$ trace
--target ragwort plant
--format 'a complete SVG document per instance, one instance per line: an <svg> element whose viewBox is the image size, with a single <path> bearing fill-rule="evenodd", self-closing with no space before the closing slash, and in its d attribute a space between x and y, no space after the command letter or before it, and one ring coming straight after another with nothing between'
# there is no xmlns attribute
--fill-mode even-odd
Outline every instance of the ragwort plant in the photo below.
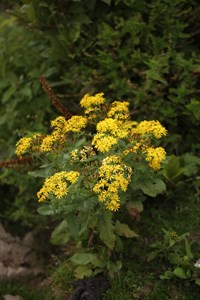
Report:
<svg viewBox="0 0 200 300"><path fill-rule="evenodd" d="M76 277L81 278L107 270L111 275L120 270L122 264L120 260L123 244L123 237L130 238L137 237L137 233L132 228L130 215L137 210L142 211L141 195L145 194L153 197L165 190L165 185L161 178L160 170L166 155L164 148L158 145L158 140L167 134L167 130L156 120L138 122L130 120L129 103L116 101L108 105L102 92L93 96L86 94L80 102L80 105L84 111L83 115L74 115L68 119L61 115L51 122L51 133L47 134L38 133L23 137L17 142L16 153L20 158L27 154L41 161L41 169L31 172L31 175L45 178L44 184L37 194L40 205L39 212L44 215L51 215L62 214L63 220L52 234L52 240L55 244L71 242L72 248L70 263L75 271Z"/></svg>

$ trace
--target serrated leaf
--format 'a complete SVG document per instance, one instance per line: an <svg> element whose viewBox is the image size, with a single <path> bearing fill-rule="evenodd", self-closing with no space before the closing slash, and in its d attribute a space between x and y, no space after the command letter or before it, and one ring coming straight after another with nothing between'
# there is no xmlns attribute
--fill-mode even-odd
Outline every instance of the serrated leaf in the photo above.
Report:
<svg viewBox="0 0 200 300"><path fill-rule="evenodd" d="M148 180L145 181L141 183L140 187L145 194L149 196L154 197L158 194L159 194L166 190L166 186L164 182L160 179L155 179L154 181Z"/></svg>
<svg viewBox="0 0 200 300"><path fill-rule="evenodd" d="M114 227L112 223L112 213L105 211L99 224L99 234L100 238L106 245L109 249L113 249L115 245L116 235L115 237L114 231Z"/></svg>
<svg viewBox="0 0 200 300"><path fill-rule="evenodd" d="M71 261L76 264L79 265L86 265L91 262L94 256L94 254L90 253L78 253L76 254L71 257Z"/></svg>
<svg viewBox="0 0 200 300"><path fill-rule="evenodd" d="M116 221L115 226L115 232L120 236L124 236L128 238L137 237L139 236L132 230L131 230L127 224L121 223L118 221Z"/></svg>
<svg viewBox="0 0 200 300"><path fill-rule="evenodd" d="M42 206L41 206L37 209L38 213L45 216L46 215L53 215L54 213L53 209L50 207L52 206L46 205Z"/></svg>

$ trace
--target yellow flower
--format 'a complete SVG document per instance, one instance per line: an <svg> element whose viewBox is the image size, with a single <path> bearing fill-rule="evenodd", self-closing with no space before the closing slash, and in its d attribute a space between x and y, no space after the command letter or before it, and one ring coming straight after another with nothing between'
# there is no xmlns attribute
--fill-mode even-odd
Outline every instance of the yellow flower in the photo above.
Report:
<svg viewBox="0 0 200 300"><path fill-rule="evenodd" d="M45 152L52 151L53 143L54 145L55 140L53 135L48 135L44 137L41 144L40 149L41 152Z"/></svg>
<svg viewBox="0 0 200 300"><path fill-rule="evenodd" d="M67 195L68 191L69 190L67 181L68 181L72 184L74 184L77 180L80 174L79 172L71 171L69 172L63 171L56 173L52 176L46 179L44 184L43 186L37 194L38 200L40 202L45 201L51 193L53 195L58 199L59 199L65 195Z"/></svg>
<svg viewBox="0 0 200 300"><path fill-rule="evenodd" d="M92 107L99 106L104 103L105 103L104 93L99 93L94 96L90 96L89 94L86 94L80 102L81 107L85 108L87 109Z"/></svg>
<svg viewBox="0 0 200 300"><path fill-rule="evenodd" d="M154 170L159 170L161 166L161 162L165 159L166 155L164 148L160 147L155 148L151 147L150 147L145 150L146 156L146 161L148 161L150 167Z"/></svg>
<svg viewBox="0 0 200 300"><path fill-rule="evenodd" d="M65 127L67 122L65 118L62 116L57 117L54 121L53 119L51 122L51 127L56 129L57 130L61 130Z"/></svg>
<svg viewBox="0 0 200 300"><path fill-rule="evenodd" d="M133 130L133 133L140 134L140 135L151 134L156 138L159 139L163 136L166 136L167 134L167 130L161 125L159 121L146 121L146 120L141 122L137 125L136 129Z"/></svg>
<svg viewBox="0 0 200 300"><path fill-rule="evenodd" d="M17 142L16 147L16 151L15 151L18 157L20 157L28 151L31 147L32 138L28 137L24 137L22 138Z"/></svg>
<svg viewBox="0 0 200 300"><path fill-rule="evenodd" d="M67 120L65 125L64 128L64 132L66 133L71 131L74 132L78 132L82 129L86 127L87 123L87 118L86 118L82 116L73 116L68 120Z"/></svg>
<svg viewBox="0 0 200 300"><path fill-rule="evenodd" d="M107 156L107 157L103 159L102 164L102 165L114 163L121 163L122 158L120 156L114 155L109 155L111 156Z"/></svg>
<svg viewBox="0 0 200 300"><path fill-rule="evenodd" d="M105 133L112 134L114 137L119 138L123 138L127 137L129 132L128 130L124 130L123 127L124 123L118 120L110 118L105 118L104 120L99 122L97 125L97 132L101 133Z"/></svg>
<svg viewBox="0 0 200 300"><path fill-rule="evenodd" d="M113 116L113 118L121 120L125 120L129 118L129 108L128 110L129 103L124 101L122 102L118 101L114 101L111 105L107 115L112 118Z"/></svg>
<svg viewBox="0 0 200 300"><path fill-rule="evenodd" d="M117 144L118 143L118 139L114 137L107 135L99 133L97 133L94 137L92 141L92 145L99 151L105 153L103 152L108 152L112 147L112 146Z"/></svg>
<svg viewBox="0 0 200 300"><path fill-rule="evenodd" d="M120 201L119 196L115 194L114 196L113 194L112 200L106 205L107 209L111 210L109 211L114 211L114 212L118 210L120 207Z"/></svg>
<svg viewBox="0 0 200 300"><path fill-rule="evenodd" d="M120 202L119 191L126 191L131 178L132 168L123 163L121 157L116 155L112 155L114 156L109 156L102 160L102 164L99 169L99 178L98 182L94 185L93 190L98 196L99 201L104 203L108 209L112 211L116 211L120 206Z"/></svg>
<svg viewBox="0 0 200 300"><path fill-rule="evenodd" d="M86 118L82 116L73 116L68 120L66 122L66 119L64 117L60 116L55 119L56 120L51 121L51 125L54 129L54 133L55 131L58 132L60 134L66 134L66 133L71 131L74 132L79 132L81 129L86 127L87 123L87 118Z"/></svg>
<svg viewBox="0 0 200 300"><path fill-rule="evenodd" d="M73 149L75 150L71 151L70 155L73 161L74 160L78 160L79 159L78 154L78 149Z"/></svg>

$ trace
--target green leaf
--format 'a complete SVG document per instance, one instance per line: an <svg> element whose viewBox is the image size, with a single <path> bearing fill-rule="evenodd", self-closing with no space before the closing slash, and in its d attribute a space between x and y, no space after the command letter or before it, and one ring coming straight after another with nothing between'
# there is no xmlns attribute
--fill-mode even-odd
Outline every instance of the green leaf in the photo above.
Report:
<svg viewBox="0 0 200 300"><path fill-rule="evenodd" d="M94 254L90 253L77 253L71 257L71 261L76 264L79 265L86 265L91 262L94 256Z"/></svg>
<svg viewBox="0 0 200 300"><path fill-rule="evenodd" d="M81 265L82 266L78 266L75 270L75 277L78 279L83 279L85 277L90 277L92 275L92 271L90 267L89 266Z"/></svg>
<svg viewBox="0 0 200 300"><path fill-rule="evenodd" d="M171 253L168 255L168 259L171 264L176 265L180 265L182 263L182 259L180 255L176 253L172 252L174 253Z"/></svg>
<svg viewBox="0 0 200 300"><path fill-rule="evenodd" d="M115 230L116 234L118 234L120 236L124 236L128 238L137 237L139 236L134 232L134 231L130 229L128 225L126 224L121 223L117 220L115 224Z"/></svg>
<svg viewBox="0 0 200 300"><path fill-rule="evenodd" d="M178 158L174 155L173 154L167 164L165 164L163 172L163 174L168 180L172 180L178 177L185 172L185 169L180 167L180 162L179 158Z"/></svg>
<svg viewBox="0 0 200 300"><path fill-rule="evenodd" d="M45 178L50 176L51 174L49 169L44 169L40 170L37 170L28 172L28 174L34 177L38 177Z"/></svg>
<svg viewBox="0 0 200 300"><path fill-rule="evenodd" d="M160 276L160 279L163 280L167 280L173 278L173 272L169 270L165 271L163 275Z"/></svg>
<svg viewBox="0 0 200 300"><path fill-rule="evenodd" d="M112 223L112 213L108 211L104 211L104 212L102 216L101 220L98 227L99 229L99 234L100 238L106 245L109 249L113 249L115 245L115 243L116 237L114 233L114 227Z"/></svg>
<svg viewBox="0 0 200 300"><path fill-rule="evenodd" d="M51 235L51 239L50 240L52 244L57 245L61 245L65 244L69 241L70 237L68 230L68 224L66 220L63 220L54 230Z"/></svg>
<svg viewBox="0 0 200 300"><path fill-rule="evenodd" d="M192 99L190 103L186 105L186 107L190 113L192 113L194 117L195 117L197 121L200 121L200 101L195 99Z"/></svg>
<svg viewBox="0 0 200 300"><path fill-rule="evenodd" d="M68 227L71 238L72 237L77 240L78 238L79 240L79 221L77 216L73 214L68 214L67 217Z"/></svg>
<svg viewBox="0 0 200 300"><path fill-rule="evenodd" d="M199 157L194 155L190 153L187 153L183 155L182 154L181 159L183 159L185 170L184 174L187 176L191 176L196 174L198 172L200 165L200 159Z"/></svg>
<svg viewBox="0 0 200 300"><path fill-rule="evenodd" d="M7 89L5 93L3 95L2 100L1 100L3 104L7 102L12 96L16 91L16 86L11 86L11 87Z"/></svg>
<svg viewBox="0 0 200 300"><path fill-rule="evenodd" d="M42 205L44 206L41 206L37 209L38 213L45 216L46 215L53 215L54 213L54 212L51 206L47 205Z"/></svg>
<svg viewBox="0 0 200 300"><path fill-rule="evenodd" d="M161 251L159 250L155 251L151 251L149 254L148 252L147 259L149 262L157 257Z"/></svg>
<svg viewBox="0 0 200 300"><path fill-rule="evenodd" d="M94 267L102 268L106 266L106 260L96 255L94 255L91 261L92 265L96 266Z"/></svg>
<svg viewBox="0 0 200 300"><path fill-rule="evenodd" d="M154 197L158 194L161 193L166 190L166 186L164 182L160 179L155 179L154 181L150 180L147 180L141 183L140 187L145 194L149 196Z"/></svg>
<svg viewBox="0 0 200 300"><path fill-rule="evenodd" d="M188 277L188 276L184 270L180 267L177 267L173 272L173 274L177 277L181 279L187 279Z"/></svg>
<svg viewBox="0 0 200 300"><path fill-rule="evenodd" d="M106 3L106 4L110 5L112 0L102 0L102 2Z"/></svg>
<svg viewBox="0 0 200 300"><path fill-rule="evenodd" d="M187 238L185 238L185 248L187 256L189 259L193 259L193 255L191 251L191 248L189 242Z"/></svg>
<svg viewBox="0 0 200 300"><path fill-rule="evenodd" d="M196 278L195 283L196 284L199 286L200 286L200 278Z"/></svg>

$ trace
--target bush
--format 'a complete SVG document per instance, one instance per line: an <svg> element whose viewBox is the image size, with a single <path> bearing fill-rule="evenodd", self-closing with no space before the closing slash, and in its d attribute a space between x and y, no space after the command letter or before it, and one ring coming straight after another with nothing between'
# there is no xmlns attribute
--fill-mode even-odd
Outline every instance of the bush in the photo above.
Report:
<svg viewBox="0 0 200 300"><path fill-rule="evenodd" d="M110 99L119 99L130 100L135 118L158 119L163 122L171 133L171 137L167 140L171 152L178 154L188 151L196 152L199 142L197 131L200 118L200 105L198 92L199 80L199 53L198 49L199 27L199 15L200 9L197 1L177 0L173 2L169 0L136 1L118 0L108 1L104 0L98 1L76 1L72 0L64 1L44 1L29 0L15 13L21 21L26 22L31 28L42 32L40 43L47 39L51 46L45 52L50 54L50 59L62 66L60 76L58 92L64 95L66 104L72 99L77 103L86 91L93 93L103 90ZM64 85L68 90L66 95L63 89Z"/></svg>

